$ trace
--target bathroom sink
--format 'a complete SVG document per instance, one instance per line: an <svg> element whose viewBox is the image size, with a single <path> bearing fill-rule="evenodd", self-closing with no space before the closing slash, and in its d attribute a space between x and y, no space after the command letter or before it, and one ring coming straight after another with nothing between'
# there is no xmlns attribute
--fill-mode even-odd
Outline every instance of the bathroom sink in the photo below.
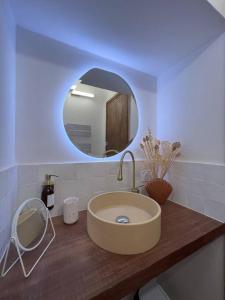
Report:
<svg viewBox="0 0 225 300"><path fill-rule="evenodd" d="M140 194L129 192L112 192L99 195L89 200L87 214L87 231L92 241L100 247L111 252L121 254L136 254L144 252L154 247L160 239L161 229L161 209L158 203L146 196Z"/></svg>

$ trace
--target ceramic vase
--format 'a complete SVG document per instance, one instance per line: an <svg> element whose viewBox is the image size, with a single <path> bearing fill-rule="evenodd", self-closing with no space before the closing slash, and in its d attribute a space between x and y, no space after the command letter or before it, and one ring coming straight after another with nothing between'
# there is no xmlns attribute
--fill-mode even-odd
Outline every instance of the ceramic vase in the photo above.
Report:
<svg viewBox="0 0 225 300"><path fill-rule="evenodd" d="M145 188L149 196L150 197L156 201L161 205L163 205L166 201L170 195L173 189L170 183L165 180L160 178L156 178L156 179L149 181L145 184Z"/></svg>

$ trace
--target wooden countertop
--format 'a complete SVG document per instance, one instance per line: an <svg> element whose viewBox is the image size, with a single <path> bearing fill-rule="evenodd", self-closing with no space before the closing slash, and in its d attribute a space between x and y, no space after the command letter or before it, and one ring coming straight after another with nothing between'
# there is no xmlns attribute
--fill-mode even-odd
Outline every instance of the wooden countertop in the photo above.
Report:
<svg viewBox="0 0 225 300"><path fill-rule="evenodd" d="M141 287L150 280L192 253L221 235L225 233L225 225L217 221L181 206L171 202L167 202L162 208L162 234L159 243L151 250L143 254L129 256L113 254L105 251L97 247L88 237L86 231L86 212L81 212L79 222L73 225L64 225L61 217L54 218L54 222L56 231L56 239L47 251L29 278L27 280L23 277L21 268L19 264L10 271L5 278L0 278L0 299L35 300L33 299L60 300L77 300L98 299L117 300ZM26 263L30 263L35 256L29 254L26 258Z"/></svg>

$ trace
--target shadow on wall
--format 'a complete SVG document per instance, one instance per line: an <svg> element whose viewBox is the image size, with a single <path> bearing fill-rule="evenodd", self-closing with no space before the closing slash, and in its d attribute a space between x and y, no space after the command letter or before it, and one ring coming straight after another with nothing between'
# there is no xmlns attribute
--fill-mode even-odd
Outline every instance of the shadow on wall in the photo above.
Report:
<svg viewBox="0 0 225 300"><path fill-rule="evenodd" d="M90 66L98 65L100 64L103 69L107 65L107 69L115 72L115 65L117 66L117 70L122 72L120 73L125 75L124 76L128 73L134 78L131 83L136 86L140 88L146 89L152 92L156 92L157 87L156 78L148 74L140 72L128 67L103 58L95 55L89 52L75 48L66 44L42 35L24 29L18 26L17 31L17 38L16 51L19 53L30 56L34 56L41 59L55 64L59 64L67 68L74 70L79 69L79 65L83 70L83 65Z"/></svg>

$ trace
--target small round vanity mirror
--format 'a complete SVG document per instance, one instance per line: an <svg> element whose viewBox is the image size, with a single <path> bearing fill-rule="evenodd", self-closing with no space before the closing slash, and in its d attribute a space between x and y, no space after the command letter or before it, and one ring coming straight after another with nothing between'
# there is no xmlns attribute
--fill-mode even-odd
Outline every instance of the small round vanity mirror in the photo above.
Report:
<svg viewBox="0 0 225 300"><path fill-rule="evenodd" d="M34 199L29 199L24 202L19 208L14 216L12 227L12 235L16 241L20 249L24 251L30 251L35 249L42 241L46 232L48 224L48 213L46 208L43 202L39 199L33 198Z"/></svg>
<svg viewBox="0 0 225 300"><path fill-rule="evenodd" d="M53 241L55 237L55 232L52 220L48 210L43 201L37 198L32 198L24 201L18 208L13 218L12 225L10 241L7 246L3 256L4 256L3 267L1 272L1 276L4 277L12 268L19 260L20 262L23 273L26 278L30 275L50 245ZM23 253L31 251L37 248L43 241L44 246L44 250L41 246L41 253L34 263L32 267L28 270L25 266L23 259ZM16 249L18 257L12 262L8 265L7 261L9 256L11 245L14 245ZM43 240L46 234L47 239ZM49 240L47 244L46 243L47 240ZM51 228L51 231L48 230Z"/></svg>
<svg viewBox="0 0 225 300"><path fill-rule="evenodd" d="M96 157L106 157L115 155L124 150L132 141L137 133L138 125L138 115L136 102L132 91L128 84L119 76L113 73L100 69L91 69L77 81L73 83L66 97L63 115L65 129L68 136L71 141L78 149L86 154Z"/></svg>

